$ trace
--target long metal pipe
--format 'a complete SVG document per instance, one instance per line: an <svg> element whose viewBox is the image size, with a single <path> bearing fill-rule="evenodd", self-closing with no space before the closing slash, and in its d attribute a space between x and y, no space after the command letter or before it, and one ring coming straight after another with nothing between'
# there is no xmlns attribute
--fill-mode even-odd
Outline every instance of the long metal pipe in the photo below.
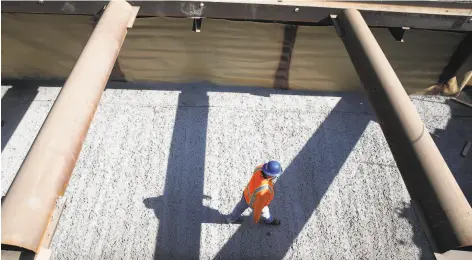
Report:
<svg viewBox="0 0 472 260"><path fill-rule="evenodd" d="M123 0L115 1L110 2L93 32L53 106L13 182L2 205L2 224L1 228L2 244L17 246L37 252L56 202L57 197L64 193L80 152L90 124L119 52L126 35L129 22L133 20L136 14L130 4Z"/></svg>
<svg viewBox="0 0 472 260"><path fill-rule="evenodd" d="M343 42L373 107L377 115L378 120L412 199L420 206L424 214L428 226L440 252L444 252L451 249L472 245L472 211L470 206L416 110L391 66L360 13L355 9L344 10L334 21L337 31Z"/></svg>

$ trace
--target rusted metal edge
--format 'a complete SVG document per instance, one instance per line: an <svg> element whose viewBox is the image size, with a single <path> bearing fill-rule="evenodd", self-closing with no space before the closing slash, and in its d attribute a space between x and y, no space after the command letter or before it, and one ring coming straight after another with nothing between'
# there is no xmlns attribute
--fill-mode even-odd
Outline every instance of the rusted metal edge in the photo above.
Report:
<svg viewBox="0 0 472 260"><path fill-rule="evenodd" d="M50 247L54 235L64 208L66 207L66 198L62 197L59 197L56 202L55 208L49 220L46 230L40 243L39 249L34 259L37 260L49 260L52 254L52 251Z"/></svg>
<svg viewBox="0 0 472 260"><path fill-rule="evenodd" d="M55 208L48 223L48 225L41 241L41 243L40 247L43 248L50 248L51 243L58 224L64 208L66 207L66 198L62 197L59 197L56 202Z"/></svg>
<svg viewBox="0 0 472 260"><path fill-rule="evenodd" d="M57 198L63 195L69 181L86 135L100 99L124 40L129 25L133 15L133 7L123 0L110 2L93 32L40 130L23 163L8 191L2 205L1 231L2 245L11 245L21 247L38 253L43 242L43 238L50 219L54 211Z"/></svg>
<svg viewBox="0 0 472 260"><path fill-rule="evenodd" d="M457 3L455 8L445 8L418 6L410 6L403 4L396 4L388 5L382 4L347 2L302 2L288 1L268 3L262 3L254 1L238 1L224 2L202 1L130 1L131 5L140 6L138 16L145 17L173 17L192 18L199 17L220 19L245 20L264 22L276 22L315 25L319 25L332 14L337 14L346 8L358 8L369 26L384 27L406 27L422 29L464 31L472 31L472 3ZM2 12L9 13L96 15L106 3L102 2L78 1L46 1L41 4L31 1L1 1Z"/></svg>
<svg viewBox="0 0 472 260"><path fill-rule="evenodd" d="M8 260L46 260L50 259L52 252L50 248L51 243L59 222L59 220L65 207L67 202L66 198L60 197L57 201L53 213L50 218L45 232L42 239L37 254L29 250L23 250L23 248L17 247L8 247L2 248L2 253L1 258Z"/></svg>
<svg viewBox="0 0 472 260"><path fill-rule="evenodd" d="M342 40L372 105L377 115L378 120L411 197L424 214L425 224L428 226L440 254L452 249L467 247L472 245L472 210L462 191L456 181L403 87L401 83L362 16L357 10L350 9L344 11L336 18Z"/></svg>

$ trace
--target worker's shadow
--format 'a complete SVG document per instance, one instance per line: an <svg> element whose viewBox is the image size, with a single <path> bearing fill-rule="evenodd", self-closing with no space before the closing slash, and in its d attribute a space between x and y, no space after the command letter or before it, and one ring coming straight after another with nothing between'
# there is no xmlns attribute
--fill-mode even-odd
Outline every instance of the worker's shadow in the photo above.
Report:
<svg viewBox="0 0 472 260"><path fill-rule="evenodd" d="M186 203L164 196L158 196L144 199L143 202L146 208L153 210L156 217L160 220L164 219L169 216L173 212L178 211L181 205ZM186 208L186 210L189 210L188 215L192 217L192 221L197 221L201 223L209 223L218 224L225 223L225 217L218 210L208 207L201 205L201 207ZM205 195L203 200L212 198Z"/></svg>
<svg viewBox="0 0 472 260"><path fill-rule="evenodd" d="M155 217L159 219L164 219L164 215L169 214L173 211L177 210L181 204L181 202L164 198L164 196L158 196L144 199L143 202L146 208L154 210ZM216 209L215 209L202 205L200 208L193 209L193 213L191 208L189 214L189 215L194 216L199 216L198 222L202 223L221 224L228 224L226 219L226 215L221 213ZM239 218L235 223L237 225L248 226L246 227L252 229L257 228L261 228L261 225L252 225L252 221L253 217L251 212L251 215L244 215ZM211 199L211 197L204 195L204 200ZM259 222L262 223L262 220Z"/></svg>

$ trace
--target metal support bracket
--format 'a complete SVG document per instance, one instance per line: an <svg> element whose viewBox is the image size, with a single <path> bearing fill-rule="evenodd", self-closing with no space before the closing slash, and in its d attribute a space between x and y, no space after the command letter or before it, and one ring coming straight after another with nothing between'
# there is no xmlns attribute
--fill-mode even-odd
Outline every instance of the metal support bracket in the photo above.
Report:
<svg viewBox="0 0 472 260"><path fill-rule="evenodd" d="M404 40L403 40L405 32L411 28L408 27L389 27L388 29L389 31L396 41L400 42L404 42Z"/></svg>
<svg viewBox="0 0 472 260"><path fill-rule="evenodd" d="M334 27L338 36L339 37L343 37L344 35L344 33L337 20L337 15L331 14L333 15L330 15L331 20Z"/></svg>
<svg viewBox="0 0 472 260"><path fill-rule="evenodd" d="M202 20L204 19L200 18L194 18L193 21L192 31L195 32L200 32L201 30Z"/></svg>

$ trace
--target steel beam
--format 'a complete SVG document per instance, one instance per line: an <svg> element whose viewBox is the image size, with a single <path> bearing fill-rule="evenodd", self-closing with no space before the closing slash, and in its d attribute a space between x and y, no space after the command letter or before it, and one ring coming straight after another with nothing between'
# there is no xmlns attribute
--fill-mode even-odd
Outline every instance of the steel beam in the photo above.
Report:
<svg viewBox="0 0 472 260"><path fill-rule="evenodd" d="M259 21L264 22L278 22L302 25L318 25L331 14L336 14L347 8L356 8L362 13L369 26L388 27L406 27L422 29L472 31L471 13L472 3L458 2L407 1L386 3L337 1L296 1L292 0L276 1L235 0L228 1L166 0L164 1L131 1L131 5L140 6L139 16L146 16L194 18L196 17L222 19ZM35 1L1 1L2 12L7 13L56 14L91 15L96 15L102 8L105 3L98 1L45 1L39 4Z"/></svg>
<svg viewBox="0 0 472 260"><path fill-rule="evenodd" d="M90 124L123 42L127 33L127 28L136 14L134 8L123 0L115 1L110 2L87 43L71 73L54 104L2 203L2 217L1 232L2 244L17 246L37 252L42 240L51 215L54 211L56 200L59 196L63 195L78 157Z"/></svg>
<svg viewBox="0 0 472 260"><path fill-rule="evenodd" d="M416 110L390 64L360 13L355 9L344 10L334 21L337 27L337 31L343 42L373 107L377 115L378 121L382 129L410 195L421 208L428 226L437 246L437 250L442 253L449 250L472 245L472 212L471 208Z"/></svg>

